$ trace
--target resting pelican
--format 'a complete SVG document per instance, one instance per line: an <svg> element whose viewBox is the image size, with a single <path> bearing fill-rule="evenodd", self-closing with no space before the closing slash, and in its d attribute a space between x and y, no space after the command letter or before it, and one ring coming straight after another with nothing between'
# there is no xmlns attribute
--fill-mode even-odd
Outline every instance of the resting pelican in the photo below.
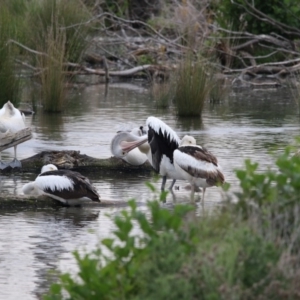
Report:
<svg viewBox="0 0 300 300"><path fill-rule="evenodd" d="M143 152L137 147L138 148L135 148L131 151L121 156L122 159L128 163L132 165L141 165L147 161L147 155ZM119 135L123 133L123 132L127 133L140 137L146 134L146 132L141 128L135 128L130 131L118 131L116 136L112 139L110 149L111 147L111 152L114 156L119 157L120 157L120 150L122 153L122 151L119 146ZM150 150L149 146L145 145L144 147L145 147Z"/></svg>
<svg viewBox="0 0 300 300"><path fill-rule="evenodd" d="M86 201L95 201L100 202L100 197L98 193L87 178L80 174L80 173L68 170L58 170L56 166L52 164L49 164L42 167L41 174L39 174L35 181L25 184L22 188L23 193L29 195L46 195L52 198L61 202L66 205L71 206L78 205Z"/></svg>
<svg viewBox="0 0 300 300"><path fill-rule="evenodd" d="M0 133L5 134L9 133L7 132L15 133L22 129L26 127L25 122L25 116L17 109L14 106L10 101L6 102L3 107L0 111ZM17 145L15 145L14 148L14 159L9 165L14 168L15 167L21 167L21 162L17 160ZM1 152L0 154L0 169L3 169L8 166L8 165L2 162L1 159Z"/></svg>
<svg viewBox="0 0 300 300"><path fill-rule="evenodd" d="M174 165L177 172L181 174L181 176L190 182L192 189L192 199L194 196L194 190L195 186L202 187L203 189L203 195L202 199L204 204L204 196L206 188L214 186L218 184L223 184L225 181L225 179L220 166L218 163L217 159L213 154L203 147L196 145L196 141L193 137L185 135L182 140L179 148L174 151Z"/></svg>
<svg viewBox="0 0 300 300"><path fill-rule="evenodd" d="M147 118L146 124L148 128L147 135L137 136L129 133L123 132L115 137L115 148L114 155L118 157L124 157L129 152L138 147L141 152L147 154L148 159L155 171L161 175L163 179L162 181L161 190L164 190L167 177L174 180L169 188L171 191L177 179L184 179L181 173L178 173L173 164L173 153L179 146L180 140L175 131L158 118L152 116Z"/></svg>

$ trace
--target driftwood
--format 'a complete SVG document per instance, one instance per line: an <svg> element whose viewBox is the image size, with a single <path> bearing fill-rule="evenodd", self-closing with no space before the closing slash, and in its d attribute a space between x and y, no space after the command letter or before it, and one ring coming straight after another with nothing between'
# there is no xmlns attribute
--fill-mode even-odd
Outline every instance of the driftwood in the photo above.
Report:
<svg viewBox="0 0 300 300"><path fill-rule="evenodd" d="M12 132L8 131L5 133L0 133L0 151L10 148L26 141L32 138L32 136L31 129L27 127L15 133L10 133Z"/></svg>
<svg viewBox="0 0 300 300"><path fill-rule="evenodd" d="M103 172L107 173L112 172L122 172L126 173L131 172L144 173L142 172L150 173L152 169L151 165L147 162L142 165L138 166L134 166L129 164L121 159L113 157L105 159L94 158L84 154L80 154L80 151L67 150L65 151L43 151L31 157L21 160L22 165L21 169L17 168L13 169L10 166L1 172L31 172L38 173L45 164L55 164L58 168L65 169L70 169L79 171L96 172Z"/></svg>

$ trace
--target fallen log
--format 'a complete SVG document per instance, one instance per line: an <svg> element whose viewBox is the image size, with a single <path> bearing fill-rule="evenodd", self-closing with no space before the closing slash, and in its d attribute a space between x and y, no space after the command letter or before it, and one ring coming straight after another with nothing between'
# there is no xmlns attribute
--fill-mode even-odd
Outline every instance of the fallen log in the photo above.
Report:
<svg viewBox="0 0 300 300"><path fill-rule="evenodd" d="M27 127L15 133L12 133L8 130L7 132L3 133L0 134L0 151L2 151L8 148L10 148L26 141L32 138L32 136L31 129Z"/></svg>
<svg viewBox="0 0 300 300"><path fill-rule="evenodd" d="M0 196L0 210L18 211L23 210L47 209L56 209L63 206L62 203L44 195L36 197L35 196L17 195L13 195L7 194ZM101 202L95 202L93 201L81 204L82 207L97 207L101 208L118 207L125 207L128 205L127 201L119 200L121 201L111 200L101 200ZM142 203L138 204L142 206Z"/></svg>
<svg viewBox="0 0 300 300"><path fill-rule="evenodd" d="M135 172L139 173L144 172L149 173L153 170L150 164L147 162L142 165L138 166L134 166L129 164L121 159L114 157L103 159L95 158L84 154L80 154L80 151L66 150L64 151L43 151L31 157L21 160L22 168L13 168L9 167L4 170L0 172L30 172L39 173L42 167L47 164L52 164L56 165L59 169L70 169L78 171L95 172L102 172L106 173L113 172L115 173L117 171L126 173Z"/></svg>

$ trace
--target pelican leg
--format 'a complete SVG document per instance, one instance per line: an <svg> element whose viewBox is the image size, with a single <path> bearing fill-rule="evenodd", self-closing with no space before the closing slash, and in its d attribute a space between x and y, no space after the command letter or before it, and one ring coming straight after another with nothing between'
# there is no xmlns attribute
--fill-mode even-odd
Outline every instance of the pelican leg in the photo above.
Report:
<svg viewBox="0 0 300 300"><path fill-rule="evenodd" d="M193 202L195 202L194 199L195 189L195 185L193 184L191 184L191 202L195 203Z"/></svg>
<svg viewBox="0 0 300 300"><path fill-rule="evenodd" d="M162 179L161 191L164 191L165 186L167 178L166 176L163 176Z"/></svg>
<svg viewBox="0 0 300 300"><path fill-rule="evenodd" d="M173 180L169 188L170 191L174 190L173 189L174 184L175 186L176 179L173 179Z"/></svg>
<svg viewBox="0 0 300 300"><path fill-rule="evenodd" d="M204 197L206 189L207 188L203 188L202 204L203 203L204 205Z"/></svg>
<svg viewBox="0 0 300 300"><path fill-rule="evenodd" d="M13 161L9 163L9 167L10 166L13 168L21 168L22 166L21 162L18 160L17 160L16 156L17 158L17 150L16 152L17 146L14 146L14 157Z"/></svg>

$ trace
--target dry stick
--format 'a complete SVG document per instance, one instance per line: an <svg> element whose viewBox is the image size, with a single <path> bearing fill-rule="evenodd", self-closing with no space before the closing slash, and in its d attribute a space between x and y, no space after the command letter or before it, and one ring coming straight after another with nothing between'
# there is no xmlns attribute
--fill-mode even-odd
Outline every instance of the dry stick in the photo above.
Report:
<svg viewBox="0 0 300 300"><path fill-rule="evenodd" d="M106 85L107 85L109 81L109 77L108 66L107 61L105 56L103 56L103 65L105 72L105 79Z"/></svg>
<svg viewBox="0 0 300 300"><path fill-rule="evenodd" d="M122 22L126 24L139 24L144 26L151 30L152 32L164 40L168 42L168 44L181 48L185 50L190 50L190 48L184 46L176 43L170 40L153 28L153 27L146 23L141 21L136 20L134 21L124 19L111 14L107 12L99 14L98 15L85 22L80 23L71 25L72 26L65 27L61 27L65 29L88 24L97 19L100 19L104 17L111 17L111 18Z"/></svg>
<svg viewBox="0 0 300 300"><path fill-rule="evenodd" d="M11 39L7 41L7 45L8 44L12 43L17 45L31 53L43 56L49 56L46 53L40 52L32 49L14 40Z"/></svg>

